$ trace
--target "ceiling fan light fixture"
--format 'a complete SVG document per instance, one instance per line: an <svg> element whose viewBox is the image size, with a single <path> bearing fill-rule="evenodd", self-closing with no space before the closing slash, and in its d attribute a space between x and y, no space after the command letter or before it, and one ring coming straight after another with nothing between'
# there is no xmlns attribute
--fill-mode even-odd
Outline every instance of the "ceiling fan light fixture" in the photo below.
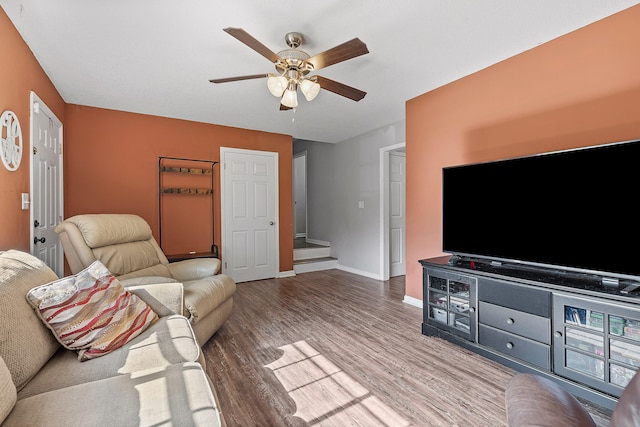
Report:
<svg viewBox="0 0 640 427"><path fill-rule="evenodd" d="M299 84L301 90L307 101L311 101L317 96L319 92L321 87L318 83L308 79L303 79Z"/></svg>
<svg viewBox="0 0 640 427"><path fill-rule="evenodd" d="M290 108L295 108L298 106L297 93L295 87L292 89L290 88L285 91L281 101L282 105L283 105Z"/></svg>
<svg viewBox="0 0 640 427"><path fill-rule="evenodd" d="M283 76L276 76L270 75L267 80L267 84L268 88L272 95L277 97L281 97L287 88L288 86L288 79Z"/></svg>

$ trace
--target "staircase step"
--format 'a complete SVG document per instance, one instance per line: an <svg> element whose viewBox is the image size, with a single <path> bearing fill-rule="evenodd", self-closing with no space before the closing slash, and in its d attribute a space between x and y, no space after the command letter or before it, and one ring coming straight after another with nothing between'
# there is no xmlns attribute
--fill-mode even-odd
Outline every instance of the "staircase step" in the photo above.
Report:
<svg viewBox="0 0 640 427"><path fill-rule="evenodd" d="M296 274L317 271L332 269L337 268L337 259L332 257L327 256L323 257L310 258L298 260L294 260L294 270Z"/></svg>
<svg viewBox="0 0 640 427"><path fill-rule="evenodd" d="M301 260L317 258L326 257L330 257L330 247L326 246L319 246L315 247L302 248L294 249L293 257L294 261Z"/></svg>

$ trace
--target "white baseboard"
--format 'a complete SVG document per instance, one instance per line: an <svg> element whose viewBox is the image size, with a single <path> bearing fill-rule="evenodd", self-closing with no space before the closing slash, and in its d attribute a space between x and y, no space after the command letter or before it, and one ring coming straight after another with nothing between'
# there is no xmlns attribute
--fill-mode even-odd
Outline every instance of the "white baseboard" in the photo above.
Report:
<svg viewBox="0 0 640 427"><path fill-rule="evenodd" d="M380 275L357 269L338 264L337 269L362 276L377 280L382 280Z"/></svg>
<svg viewBox="0 0 640 427"><path fill-rule="evenodd" d="M405 295L403 301L404 303L421 308L423 308L423 301L419 299Z"/></svg>
<svg viewBox="0 0 640 427"><path fill-rule="evenodd" d="M330 246L330 242L323 241L314 239L306 238L306 242L309 243L324 246Z"/></svg>
<svg viewBox="0 0 640 427"><path fill-rule="evenodd" d="M294 270L291 270L287 271L283 271L278 273L277 278L293 277L297 275L296 274Z"/></svg>

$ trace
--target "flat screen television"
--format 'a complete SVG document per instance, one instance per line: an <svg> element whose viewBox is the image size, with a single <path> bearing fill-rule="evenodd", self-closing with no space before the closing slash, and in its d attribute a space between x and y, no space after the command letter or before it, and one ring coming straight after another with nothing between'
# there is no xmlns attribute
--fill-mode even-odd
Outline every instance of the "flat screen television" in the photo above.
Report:
<svg viewBox="0 0 640 427"><path fill-rule="evenodd" d="M620 278L640 281L640 249L634 245L640 243L640 140L622 142L498 161L443 168L443 251L458 256L501 263L507 262L600 275L614 282Z"/></svg>

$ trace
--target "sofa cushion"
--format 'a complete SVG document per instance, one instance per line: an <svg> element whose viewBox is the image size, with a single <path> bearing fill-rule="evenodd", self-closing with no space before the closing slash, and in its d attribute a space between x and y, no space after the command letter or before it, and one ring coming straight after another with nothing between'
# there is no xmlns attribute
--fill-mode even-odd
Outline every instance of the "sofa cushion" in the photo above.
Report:
<svg viewBox="0 0 640 427"><path fill-rule="evenodd" d="M145 272L145 276L162 276L171 277L167 267L161 261L155 247L149 240L123 243L93 249L93 253L96 259L100 260L114 275L119 276L152 268L153 270Z"/></svg>
<svg viewBox="0 0 640 427"><path fill-rule="evenodd" d="M27 295L28 301L36 308L36 312L52 331L58 340L66 349L78 351L78 360L83 361L102 356L120 347L137 336L156 320L157 316L145 302L135 295L128 292L100 261L96 261L87 268L77 274L31 289Z"/></svg>
<svg viewBox="0 0 640 427"><path fill-rule="evenodd" d="M103 357L80 363L74 353L62 348L58 351L42 369L18 394L19 399L57 389L119 375L127 375L141 370L160 367L187 362L197 362L205 366L204 357L197 342L189 322L185 317L178 315L173 315L160 318L138 337L116 350Z"/></svg>
<svg viewBox="0 0 640 427"><path fill-rule="evenodd" d="M60 346L50 331L34 313L33 309L24 297L31 288L57 279L56 274L39 259L27 253L15 250L0 251L0 326L0 355L4 360L11 374L15 386L19 391L36 374Z"/></svg>
<svg viewBox="0 0 640 427"><path fill-rule="evenodd" d="M5 421L2 427L17 426L206 426L219 426L224 425L214 396L202 367L196 363L185 363L140 371L129 374L103 379L29 397L18 401L13 411Z"/></svg>
<svg viewBox="0 0 640 427"><path fill-rule="evenodd" d="M171 280L171 276L168 269L166 265L162 264L158 264L138 270L132 271L122 274L116 274L119 280L126 280L136 278L141 278L149 276L160 277L158 276L165 277Z"/></svg>
<svg viewBox="0 0 640 427"><path fill-rule="evenodd" d="M133 285L129 285L123 284L128 291L136 295L146 302L151 308L160 317L176 314L183 315L184 308L183 297L183 287L182 283L174 282L160 282L160 283Z"/></svg>
<svg viewBox="0 0 640 427"><path fill-rule="evenodd" d="M16 388L12 380L11 375L2 358L0 356L0 424L1 424L13 408L17 400L17 395Z"/></svg>

